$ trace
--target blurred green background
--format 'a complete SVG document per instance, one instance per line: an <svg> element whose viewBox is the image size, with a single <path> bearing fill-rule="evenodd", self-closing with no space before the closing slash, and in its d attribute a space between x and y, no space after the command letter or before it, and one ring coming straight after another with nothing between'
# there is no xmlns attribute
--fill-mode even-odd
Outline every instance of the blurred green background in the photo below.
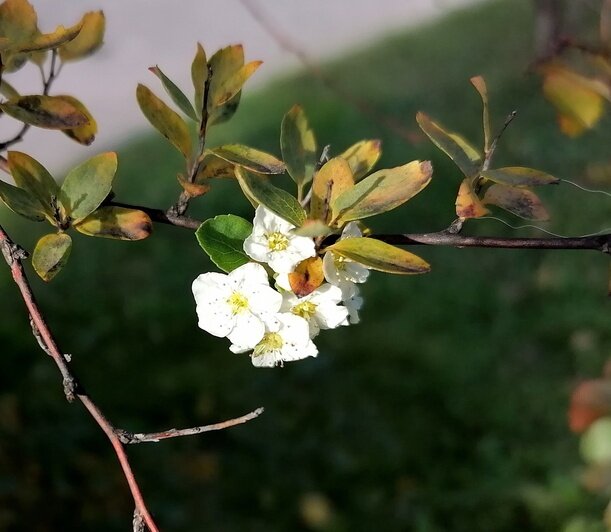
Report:
<svg viewBox="0 0 611 532"><path fill-rule="evenodd" d="M74 235L74 250L66 270L49 286L31 276L36 294L62 349L73 355L73 368L114 424L135 432L216 422L264 405L266 413L254 422L223 432L128 448L143 491L163 531L361 530L412 531L596 531L606 501L580 489L577 440L566 427L569 392L579 378L599 375L611 341L606 290L609 258L594 252L417 249L434 267L428 276L396 277L373 273L365 288L361 325L320 334L320 357L273 370L254 369L246 356L231 355L226 340L213 338L197 328L190 284L197 274L214 269L189 231L156 225L153 238L139 243L120 243ZM528 0L506 0L483 4L324 65L325 74L416 134L415 113L420 109L480 143L480 101L467 79L478 73L486 78L497 128L511 109L519 115L503 138L496 163L531 166L589 185L587 168L608 162L609 118L581 138L571 141L557 131L553 110L543 101L537 79L526 72L532 57L532 12ZM60 530L127 531L133 508L127 487L108 442L81 407L65 403L57 371L33 341L25 312L5 267L0 269L0 530L56 531ZM440 230L451 222L460 172L424 138L412 144L364 116L306 72L279 80L256 94L247 91L236 117L212 136L211 143L242 142L277 154L281 117L295 102L303 105L322 145L329 143L336 154L363 137L383 139L382 168L417 159L432 159L435 170L432 185L407 205L372 222L375 231L411 232ZM118 200L162 207L171 204L179 192L175 177L180 161L159 135L153 134L118 149L120 165L116 186ZM541 192L553 216L548 229L577 236L609 226L609 200L562 185ZM229 212L251 218L252 210L232 182L221 182L204 200L194 201L192 215L202 218ZM10 234L29 249L44 229L0 209L0 220ZM515 234L496 221L467 223L467 234ZM517 234L539 235L524 229Z"/></svg>

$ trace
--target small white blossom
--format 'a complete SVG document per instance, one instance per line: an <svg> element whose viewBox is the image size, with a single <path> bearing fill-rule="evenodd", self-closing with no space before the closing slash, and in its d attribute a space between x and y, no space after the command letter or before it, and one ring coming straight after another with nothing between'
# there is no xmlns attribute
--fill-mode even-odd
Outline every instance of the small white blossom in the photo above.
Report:
<svg viewBox="0 0 611 532"><path fill-rule="evenodd" d="M273 367L291 361L299 360L310 356L317 357L318 351L309 336L309 327L305 320L291 313L282 313L271 316L267 316L264 320L266 329L263 338L252 348L236 343L229 348L233 353L242 353L252 349L251 358L253 365L257 367Z"/></svg>
<svg viewBox="0 0 611 532"><path fill-rule="evenodd" d="M216 337L226 337L233 343L251 348L261 341L265 333L264 317L269 314L278 312L282 302L282 296L270 286L267 273L260 264L248 263L226 274L212 272L199 275L193 283L192 288L196 303L196 309L199 321L198 326Z"/></svg>
<svg viewBox="0 0 611 532"><path fill-rule="evenodd" d="M267 263L276 273L290 273L299 262L316 254L314 242L312 238L295 235L291 232L296 227L261 205L257 207L253 224L253 232L244 242L244 250L248 256L259 262Z"/></svg>
<svg viewBox="0 0 611 532"><path fill-rule="evenodd" d="M348 319L349 311L345 306L341 305L342 299L342 292L340 288L328 283L327 282L306 296L298 297L290 291L284 292L281 311L290 312L307 320L309 325L310 338L314 338L319 333L320 329L333 329L343 325L348 325Z"/></svg>
<svg viewBox="0 0 611 532"><path fill-rule="evenodd" d="M327 281L335 285L339 285L344 282L357 283L364 283L369 275L369 270L363 265L341 256L328 250L323 257L323 272ZM362 233L355 222L350 222L345 226L340 239L362 237Z"/></svg>
<svg viewBox="0 0 611 532"><path fill-rule="evenodd" d="M342 293L342 301L348 311L350 324L358 324L360 320L358 313L363 304L363 299L359 294L358 288L354 283L348 282L342 282L339 286Z"/></svg>

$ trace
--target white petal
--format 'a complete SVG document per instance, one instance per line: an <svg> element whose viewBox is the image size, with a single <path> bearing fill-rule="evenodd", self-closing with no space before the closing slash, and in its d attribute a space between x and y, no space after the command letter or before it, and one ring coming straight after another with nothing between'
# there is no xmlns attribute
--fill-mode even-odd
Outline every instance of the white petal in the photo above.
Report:
<svg viewBox="0 0 611 532"><path fill-rule="evenodd" d="M303 259L315 256L316 255L315 244L312 238L308 237L292 235L289 240L289 249L299 256Z"/></svg>
<svg viewBox="0 0 611 532"><path fill-rule="evenodd" d="M342 302L342 292L339 287L329 283L325 283L318 288L310 294L309 299L313 304L319 305L328 302L335 304Z"/></svg>
<svg viewBox="0 0 611 532"><path fill-rule="evenodd" d="M196 301L201 297L211 300L219 297L218 294L229 293L230 289L227 275L214 272L201 274L192 282L192 290Z"/></svg>
<svg viewBox="0 0 611 532"><path fill-rule="evenodd" d="M362 237L362 233L357 223L355 222L349 222L344 228L340 239L355 237Z"/></svg>
<svg viewBox="0 0 611 532"><path fill-rule="evenodd" d="M250 286L243 286L243 293L248 298L250 310L256 315L260 315L270 313L275 313L279 311L282 303L283 298L281 294L269 286L259 285Z"/></svg>
<svg viewBox="0 0 611 532"><path fill-rule="evenodd" d="M269 250L266 242L262 240L256 238L254 234L246 238L244 242L243 247L245 253L250 257L255 260L262 262L267 262L269 259Z"/></svg>
<svg viewBox="0 0 611 532"><path fill-rule="evenodd" d="M253 348L241 346L235 344L231 344L229 350L233 353L237 354L241 354L246 352L252 349Z"/></svg>
<svg viewBox="0 0 611 532"><path fill-rule="evenodd" d="M232 343L242 347L252 348L262 340L265 332L265 327L262 321L257 317L249 312L245 311L236 315L234 321L235 325L227 336Z"/></svg>
<svg viewBox="0 0 611 532"><path fill-rule="evenodd" d="M249 284L254 283L268 285L269 283L268 275L264 267L259 264L250 262L235 269L228 275L230 279L236 282L238 286L240 286L245 283Z"/></svg>
<svg viewBox="0 0 611 532"><path fill-rule="evenodd" d="M347 325L349 313L348 309L344 306L328 303L318 305L315 317L321 329L334 329L343 324Z"/></svg>
<svg viewBox="0 0 611 532"><path fill-rule="evenodd" d="M345 268L344 272L346 280L356 283L364 283L367 279L370 273L368 269L363 265L359 263L351 261L345 263Z"/></svg>
<svg viewBox="0 0 611 532"><path fill-rule="evenodd" d="M284 234L287 234L296 227L273 212L262 205L259 205L256 210L255 217L253 223L254 227L258 228L263 227L266 232L280 232Z"/></svg>
<svg viewBox="0 0 611 532"><path fill-rule="evenodd" d="M280 308L280 312L285 313L290 312L293 307L300 303L304 299L301 300L291 292L284 292L282 304Z"/></svg>
<svg viewBox="0 0 611 532"><path fill-rule="evenodd" d="M197 305L196 310L198 317L198 326L212 335L219 337L224 337L228 335L234 326L235 319L230 307L226 304L217 304L215 305Z"/></svg>
<svg viewBox="0 0 611 532"><path fill-rule="evenodd" d="M281 336L284 342L295 343L307 343L309 340L309 328L308 321L303 318L290 313L281 313L276 316L280 326L278 332Z"/></svg>
<svg viewBox="0 0 611 532"><path fill-rule="evenodd" d="M269 265L276 273L285 274L291 273L296 265L302 260L299 255L295 255L288 250L273 252L269 254L270 258L268 262Z"/></svg>
<svg viewBox="0 0 611 532"><path fill-rule="evenodd" d="M293 361L303 359L311 356L316 358L318 351L314 343L308 338L307 342L294 343L288 342L283 345L282 352L282 360L287 361Z"/></svg>
<svg viewBox="0 0 611 532"><path fill-rule="evenodd" d="M282 289L282 290L291 292L292 290L291 286L290 285L288 273L284 273L282 274L277 274L275 277L276 287Z"/></svg>
<svg viewBox="0 0 611 532"><path fill-rule="evenodd" d="M337 285L342 281L337 268L336 269L334 255L331 251L327 251L323 257L323 271L325 279L330 283Z"/></svg>
<svg viewBox="0 0 611 532"><path fill-rule="evenodd" d="M271 351L256 356L251 354L251 359L253 366L258 367L275 367L282 362L279 351L275 350Z"/></svg>

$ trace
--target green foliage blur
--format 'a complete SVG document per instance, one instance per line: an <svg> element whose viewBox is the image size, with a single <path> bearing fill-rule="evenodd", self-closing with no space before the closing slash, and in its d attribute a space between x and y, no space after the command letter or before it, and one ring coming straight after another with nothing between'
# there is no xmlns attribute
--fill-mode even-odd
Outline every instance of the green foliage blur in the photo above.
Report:
<svg viewBox="0 0 611 532"><path fill-rule="evenodd" d="M200 273L214 269L189 231L157 225L151 239L125 244L77 235L72 261L50 286L30 275L44 313L64 350L73 355L73 368L116 426L137 432L217 422L265 406L265 414L252 423L218 433L128 448L145 495L162 529L176 531L465 531L595 531L606 502L580 488L577 441L566 426L569 393L578 378L599 375L611 341L606 290L609 259L595 252L417 249L433 268L430 275L403 277L373 273L363 290L365 302L360 325L319 335L319 357L272 370L254 369L247 357L229 353L226 340L213 338L197 328L190 283ZM526 0L502 0L456 13L437 23L394 36L323 67L328 75L418 136L412 144L357 111L305 72L279 80L256 95L247 89L241 107L231 124L219 128L211 143L240 142L277 154L281 117L295 103L302 104L319 139L337 154L362 137L383 139L382 167L391 167L413 159L432 159L435 173L430 186L398 211L375 218L375 231L410 232L441 230L454 219L454 199L461 179L455 166L419 132L413 116L422 109L481 143L480 100L467 80L478 73L488 81L492 115L498 127L513 108L520 114L501 141L496 163L530 166L598 188L610 183L588 181L589 169L608 164L609 118L577 140L569 140L557 130L553 109L544 102L537 80L525 72L531 58L531 3ZM0 530L43 532L63 530L127 531L133 506L124 479L107 440L80 406L66 404L57 371L33 340L25 312L5 267L0 269ZM156 133L119 150L118 200L164 208L180 193L175 178L180 158ZM540 191L552 215L551 230L576 236L608 226L609 200L562 185ZM251 219L252 209L233 182L222 181L202 200L194 200L191 214L202 219L229 212ZM0 221L17 241L32 249L37 228L2 209ZM473 221L466 224L467 234L516 234L496 221Z"/></svg>

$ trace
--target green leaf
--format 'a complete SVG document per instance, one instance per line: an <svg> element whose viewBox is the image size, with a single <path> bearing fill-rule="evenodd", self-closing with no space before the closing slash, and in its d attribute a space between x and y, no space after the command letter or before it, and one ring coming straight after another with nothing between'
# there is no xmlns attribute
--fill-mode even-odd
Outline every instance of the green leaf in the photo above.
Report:
<svg viewBox="0 0 611 532"><path fill-rule="evenodd" d="M59 186L49 172L37 161L28 155L24 153L16 151L9 151L7 155L9 170L17 186L25 191L39 202L47 216L52 220L55 214L54 201L59 197Z"/></svg>
<svg viewBox="0 0 611 532"><path fill-rule="evenodd" d="M497 169L484 171L479 175L485 178L497 183L514 186L532 186L554 184L560 183L560 179L539 170L523 167L505 167Z"/></svg>
<svg viewBox="0 0 611 532"><path fill-rule="evenodd" d="M205 85L208 78L208 68L206 55L204 49L200 43L197 43L197 50L191 68L191 73L193 85L195 93L194 99L195 109L198 117L201 117L204 104L203 100Z"/></svg>
<svg viewBox="0 0 611 532"><path fill-rule="evenodd" d="M549 215L545 208L536 194L527 189L514 187L500 184L495 184L487 189L483 199L483 203L495 205L515 215L525 219L532 220L544 221L549 219Z"/></svg>
<svg viewBox="0 0 611 532"><path fill-rule="evenodd" d="M49 34L45 34L39 33L29 40L16 45L12 51L19 53L27 53L47 51L58 47L74 39L79 33L81 29L81 25L80 24L67 28L59 25L54 32Z"/></svg>
<svg viewBox="0 0 611 532"><path fill-rule="evenodd" d="M88 118L88 122L84 125L68 129L63 129L62 132L63 133L77 142L83 145L89 145L93 143L98 130L96 121L84 104L74 97L66 95L62 95L61 97L80 111L84 115Z"/></svg>
<svg viewBox="0 0 611 532"><path fill-rule="evenodd" d="M150 91L146 86L139 84L137 88L137 99L142 112L152 125L175 147L181 152L186 159L190 157L192 148L191 139L187 125L181 117Z"/></svg>
<svg viewBox="0 0 611 532"><path fill-rule="evenodd" d="M431 120L426 114L419 112L416 116L417 122L423 131L437 147L445 153L460 169L466 177L474 177L479 171L481 164L481 156L465 139L456 133L448 132L437 123Z"/></svg>
<svg viewBox="0 0 611 532"><path fill-rule="evenodd" d="M32 196L27 192L17 187L11 185L5 182L0 179L0 198L5 205L11 210L17 214L34 221L41 221L45 219L44 211L40 203Z"/></svg>
<svg viewBox="0 0 611 532"><path fill-rule="evenodd" d="M71 237L65 233L52 233L44 236L38 240L32 258L32 264L36 272L44 281L49 282L58 274L68 261L70 254L72 243Z"/></svg>
<svg viewBox="0 0 611 532"><path fill-rule="evenodd" d="M97 209L74 226L76 230L86 235L113 239L134 241L147 238L152 233L152 223L148 215L144 212L140 210L113 206L105 206Z"/></svg>
<svg viewBox="0 0 611 532"><path fill-rule="evenodd" d="M313 219L319 219L325 222L329 221L332 217L332 208L338 197L345 193L349 192L354 186L354 179L349 165L347 161L339 156L326 162L314 176L312 187L312 195L310 203L310 210L309 217Z"/></svg>
<svg viewBox="0 0 611 532"><path fill-rule="evenodd" d="M580 452L584 460L591 464L607 464L611 463L611 418L607 417L603 417L594 422L588 429L581 439L580 446Z"/></svg>
<svg viewBox="0 0 611 532"><path fill-rule="evenodd" d="M251 223L240 217L232 215L219 215L202 223L196 232L196 237L200 245L208 255L215 265L227 273L249 262L250 258L245 253L243 249L244 240L252 233L253 227Z"/></svg>
<svg viewBox="0 0 611 532"><path fill-rule="evenodd" d="M298 227L302 225L306 218L304 210L295 197L282 189L276 187L271 184L266 177L251 172L242 167L236 167L236 176L244 194L249 199L263 205L287 221Z"/></svg>
<svg viewBox="0 0 611 532"><path fill-rule="evenodd" d="M221 93L224 93L223 85L244 66L244 57L242 45L233 45L219 50L210 58L208 65L210 78L209 83L207 110L209 116L208 123L212 125L224 122L231 118L237 109L240 101L241 91L237 92L234 97L226 101L223 105L218 106L213 103L219 101Z"/></svg>
<svg viewBox="0 0 611 532"><path fill-rule="evenodd" d="M60 201L66 211L67 216L71 218L73 225L78 223L98 208L111 191L113 179L117 169L117 155L113 152L107 152L93 157L70 171L66 177L60 189Z"/></svg>
<svg viewBox="0 0 611 532"><path fill-rule="evenodd" d="M280 141L282 156L286 165L288 173L298 186L301 188L312 180L316 168L317 158L317 146L315 136L313 131L309 126L306 116L301 106L295 105L285 115L282 120Z"/></svg>
<svg viewBox="0 0 611 532"><path fill-rule="evenodd" d="M402 249L372 238L355 238L343 238L327 248L327 250L376 270L389 273L400 274L415 274L426 273L430 271L430 267L428 263L419 257Z"/></svg>
<svg viewBox="0 0 611 532"><path fill-rule="evenodd" d="M339 224L352 220L358 220L390 210L400 205L410 199L429 184L432 174L432 167L430 161L413 161L408 164L390 169L381 170L370 175L339 196L331 206L334 217Z"/></svg>
<svg viewBox="0 0 611 532"><path fill-rule="evenodd" d="M484 78L481 76L475 76L470 79L470 81L480 95L483 106L483 117L482 117L484 136L484 149L487 154L491 145L490 119L489 114L489 109L487 87Z"/></svg>
<svg viewBox="0 0 611 532"><path fill-rule="evenodd" d="M158 66L148 68L148 69L160 79L165 90L172 100L183 112L187 116L195 121L198 121L198 117L189 100L176 84L165 75Z"/></svg>
<svg viewBox="0 0 611 532"><path fill-rule="evenodd" d="M357 181L366 175L375 165L381 155L381 140L363 140L350 147L339 156L347 160L354 175L354 180Z"/></svg>
<svg viewBox="0 0 611 532"><path fill-rule="evenodd" d="M27 124L38 127L50 129L69 129L84 125L88 123L88 117L66 99L60 96L28 95L17 98L0 104L0 109L10 116Z"/></svg>
<svg viewBox="0 0 611 532"><path fill-rule="evenodd" d="M102 46L105 30L105 16L103 11L86 12L80 21L81 30L77 36L69 42L63 45L59 49L59 53L60 57L63 62L78 60L89 56L95 52Z"/></svg>
<svg viewBox="0 0 611 532"><path fill-rule="evenodd" d="M472 179L466 177L461 183L457 197L455 202L456 214L459 218L464 219L479 218L488 215L490 212L483 204L481 200L474 190L472 184Z"/></svg>
<svg viewBox="0 0 611 532"><path fill-rule="evenodd" d="M200 168L195 180L196 183L203 183L205 180L215 178L235 178L235 165L207 151L206 151L201 159Z"/></svg>
<svg viewBox="0 0 611 532"><path fill-rule="evenodd" d="M15 88L3 79L0 83L0 93L4 96L9 100L18 99L20 95Z"/></svg>
<svg viewBox="0 0 611 532"><path fill-rule="evenodd" d="M211 125L223 123L229 120L234 115L238 108L241 98L241 92L238 92L233 98L223 105L214 109L209 113L209 117L207 123Z"/></svg>
<svg viewBox="0 0 611 532"><path fill-rule="evenodd" d="M220 158L235 165L240 166L257 173L264 174L282 174L286 169L284 163L272 155L247 146L236 144L231 145L225 145L214 148L209 152Z"/></svg>

